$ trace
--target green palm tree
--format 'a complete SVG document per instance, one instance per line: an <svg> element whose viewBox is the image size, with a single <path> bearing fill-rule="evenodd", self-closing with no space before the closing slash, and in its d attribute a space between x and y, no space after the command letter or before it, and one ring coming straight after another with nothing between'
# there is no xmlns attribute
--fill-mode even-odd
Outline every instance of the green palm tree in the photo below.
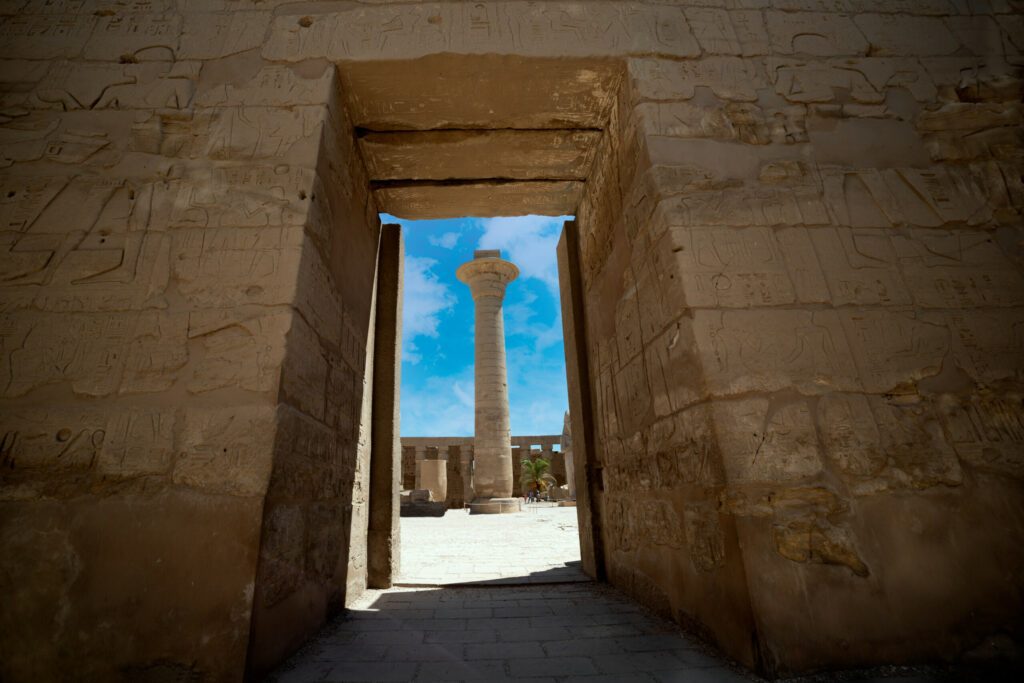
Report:
<svg viewBox="0 0 1024 683"><path fill-rule="evenodd" d="M535 459L525 458L521 460L521 483L525 491L535 487L541 493L547 490L551 486L557 485L557 480L549 471L551 462L539 457Z"/></svg>

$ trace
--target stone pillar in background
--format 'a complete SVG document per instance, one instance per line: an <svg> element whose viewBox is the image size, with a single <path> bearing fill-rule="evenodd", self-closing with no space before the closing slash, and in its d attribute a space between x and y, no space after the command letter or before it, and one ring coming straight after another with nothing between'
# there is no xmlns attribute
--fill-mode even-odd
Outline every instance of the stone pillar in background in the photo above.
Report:
<svg viewBox="0 0 1024 683"><path fill-rule="evenodd" d="M417 462L417 489L425 489L430 491L432 501L444 503L447 497L447 459L425 459Z"/></svg>
<svg viewBox="0 0 1024 683"><path fill-rule="evenodd" d="M474 471L474 454L472 445L464 446L460 449L461 458L464 498L467 504L475 498L473 469Z"/></svg>
<svg viewBox="0 0 1024 683"><path fill-rule="evenodd" d="M474 252L474 259L460 266L456 276L470 288L475 305L475 465L474 481L476 497L471 505L471 513L491 513L519 511L519 499L513 499L513 471L502 302L507 284L518 276L519 270L514 264L500 258L500 250L483 250Z"/></svg>
<svg viewBox="0 0 1024 683"><path fill-rule="evenodd" d="M569 413L567 410L564 417L563 431L560 442L560 448L563 455L567 481L569 497L574 500L576 496L576 487L575 482L571 432Z"/></svg>
<svg viewBox="0 0 1024 683"><path fill-rule="evenodd" d="M426 460L426 453L427 447L423 445L414 445L415 461L415 489L421 489L425 487L422 484L420 472L420 463Z"/></svg>

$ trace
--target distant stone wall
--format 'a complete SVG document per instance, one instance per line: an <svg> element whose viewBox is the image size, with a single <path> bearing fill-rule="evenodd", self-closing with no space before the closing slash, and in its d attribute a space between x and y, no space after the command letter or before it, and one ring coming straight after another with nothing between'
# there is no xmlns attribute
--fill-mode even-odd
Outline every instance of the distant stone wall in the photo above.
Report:
<svg viewBox="0 0 1024 683"><path fill-rule="evenodd" d="M472 486L473 437L402 437L402 488L407 489L416 488L415 463L418 459L444 459L448 461L448 492L446 502L450 508L460 508L473 499ZM522 495L520 460L524 457L545 457L552 465L551 471L560 485L566 483L566 471L564 459L561 453L552 448L560 443L561 435L545 435L541 436L511 436L515 495Z"/></svg>

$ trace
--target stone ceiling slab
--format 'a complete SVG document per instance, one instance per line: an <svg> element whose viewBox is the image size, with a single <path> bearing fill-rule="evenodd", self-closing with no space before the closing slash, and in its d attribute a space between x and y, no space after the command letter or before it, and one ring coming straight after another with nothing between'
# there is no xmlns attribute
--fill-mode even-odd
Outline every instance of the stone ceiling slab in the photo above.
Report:
<svg viewBox="0 0 1024 683"><path fill-rule="evenodd" d="M481 131L454 130L456 131L369 132L358 140L371 180L516 179L583 180L589 170L601 132L597 130L547 130L533 131L511 130Z"/></svg>
<svg viewBox="0 0 1024 683"><path fill-rule="evenodd" d="M490 217L534 214L555 216L573 214L579 205L584 182L576 181L520 181L522 182L446 183L410 183L378 184L374 190L374 197L380 211L405 219L434 219L467 216Z"/></svg>
<svg viewBox="0 0 1024 683"><path fill-rule="evenodd" d="M451 129L503 129L602 128L607 121L613 96L622 77L621 64L613 60L528 58L508 55L487 55L473 56L440 54L407 61L344 63L339 65L342 92L355 127L376 131Z"/></svg>

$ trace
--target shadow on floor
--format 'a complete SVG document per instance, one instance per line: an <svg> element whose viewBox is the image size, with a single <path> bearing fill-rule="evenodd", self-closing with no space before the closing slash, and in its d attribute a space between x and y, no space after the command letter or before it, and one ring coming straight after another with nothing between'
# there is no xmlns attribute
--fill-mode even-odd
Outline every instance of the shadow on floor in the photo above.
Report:
<svg viewBox="0 0 1024 683"><path fill-rule="evenodd" d="M437 583L421 582L414 580L401 580L395 583L395 587L473 587L535 585L544 585L588 582L593 580L583 572L581 561L570 561L562 565L539 571L525 573L520 576L512 576L493 579L483 579Z"/></svg>
<svg viewBox="0 0 1024 683"><path fill-rule="evenodd" d="M607 585L586 582L517 585L484 582L464 587L422 587L372 591L356 607L327 625L318 637L270 677L279 683L318 681L526 681L531 683L665 681L683 681L695 683L731 683L751 680L685 637L675 625L653 616Z"/></svg>
<svg viewBox="0 0 1024 683"><path fill-rule="evenodd" d="M608 585L585 580L565 582L558 568L517 577L519 584L510 585L506 579L475 582L460 586L419 586L367 591L350 609L327 624L316 637L267 679L275 683L387 681L470 681L534 683L748 683L762 680L682 632L677 625L654 615ZM938 683L1016 680L993 670L937 667L884 667L872 670L838 672L787 680L791 683L842 681L849 683Z"/></svg>

